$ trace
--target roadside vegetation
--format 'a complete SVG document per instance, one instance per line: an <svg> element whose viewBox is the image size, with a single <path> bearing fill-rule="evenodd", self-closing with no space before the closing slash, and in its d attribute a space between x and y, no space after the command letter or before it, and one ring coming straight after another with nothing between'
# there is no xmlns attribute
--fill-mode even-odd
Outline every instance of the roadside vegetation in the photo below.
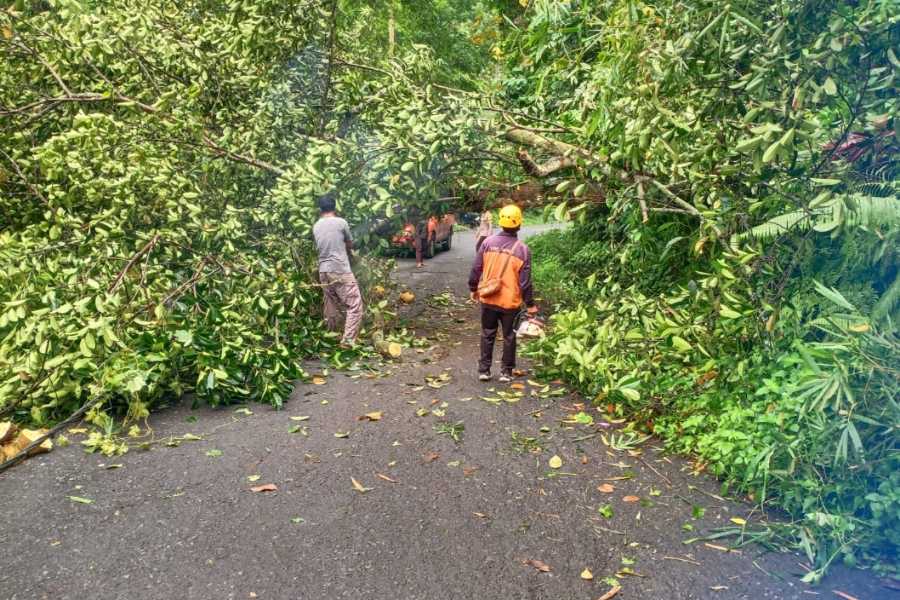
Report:
<svg viewBox="0 0 900 600"><path fill-rule="evenodd" d="M735 528L734 535L792 543L815 559L814 581L834 560L895 570L900 531L900 454L898 448L900 371L898 247L898 63L896 51L900 30L888 3L747 2L603 2L594 7L537 3L527 27L511 38L505 50L512 58L505 94L523 107L537 105L579 155L575 165L546 174L562 201L556 208L576 221L575 227L532 240L536 286L557 308L550 335L532 349L547 374L573 382L596 400L635 420L635 427L662 436L672 450L697 455L699 467L722 477L726 489L791 514L793 525L760 533ZM600 198L583 200L593 190Z"/></svg>

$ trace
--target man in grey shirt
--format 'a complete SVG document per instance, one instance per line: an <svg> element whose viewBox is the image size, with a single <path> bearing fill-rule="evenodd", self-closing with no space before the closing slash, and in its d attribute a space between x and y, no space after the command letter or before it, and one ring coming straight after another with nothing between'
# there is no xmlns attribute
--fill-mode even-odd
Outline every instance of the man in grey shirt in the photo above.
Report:
<svg viewBox="0 0 900 600"><path fill-rule="evenodd" d="M342 346L348 347L354 344L359 332L363 317L363 304L359 288L350 266L349 255L352 249L352 239L348 224L345 220L337 216L334 195L330 193L319 198L320 217L312 229L318 252L318 268L324 295L324 316L329 330L338 331L341 311L346 312Z"/></svg>

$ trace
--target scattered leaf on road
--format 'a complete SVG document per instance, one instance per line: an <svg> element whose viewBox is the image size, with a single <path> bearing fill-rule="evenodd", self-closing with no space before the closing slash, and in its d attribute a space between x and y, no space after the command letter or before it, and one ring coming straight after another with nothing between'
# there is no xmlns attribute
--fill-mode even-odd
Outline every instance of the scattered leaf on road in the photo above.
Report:
<svg viewBox="0 0 900 600"><path fill-rule="evenodd" d="M593 580L593 575L591 571L586 568L581 572L580 577L584 580L590 581Z"/></svg>
<svg viewBox="0 0 900 600"><path fill-rule="evenodd" d="M440 454L435 452L430 452L426 454L423 457L426 463L429 463L434 461L440 457Z"/></svg>
<svg viewBox="0 0 900 600"><path fill-rule="evenodd" d="M388 482L393 483L398 483L398 481L386 475L380 473L376 473L376 476L381 479Z"/></svg>
<svg viewBox="0 0 900 600"><path fill-rule="evenodd" d="M704 546L713 549L729 553L741 554L743 553L739 550L729 548L719 545L708 543L704 543Z"/></svg>
<svg viewBox="0 0 900 600"><path fill-rule="evenodd" d="M92 499L76 496L67 496L70 500L77 503L86 504L91 504L94 502Z"/></svg>
<svg viewBox="0 0 900 600"><path fill-rule="evenodd" d="M613 510L611 504L605 504L598 507L598 513L602 516L606 518L612 518L613 514Z"/></svg>
<svg viewBox="0 0 900 600"><path fill-rule="evenodd" d="M488 517L488 515L484 513L478 512L473 512L472 514L477 517L483 519L489 518Z"/></svg>
<svg viewBox="0 0 900 600"><path fill-rule="evenodd" d="M347 432L338 432L334 433L334 437L339 438L345 438L349 437L350 433L349 431Z"/></svg>
<svg viewBox="0 0 900 600"><path fill-rule="evenodd" d="M314 376L312 379L312 383L315 385L324 385L328 382L327 381L324 377L318 376Z"/></svg>
<svg viewBox="0 0 900 600"><path fill-rule="evenodd" d="M305 521L303 518L299 517L293 517L295 518L291 518L291 522L297 524L305 522Z"/></svg>
<svg viewBox="0 0 900 600"><path fill-rule="evenodd" d="M557 455L553 455L555 456L551 457L548 463L550 467L554 469L558 469L562 467L563 462L561 458Z"/></svg>
<svg viewBox="0 0 900 600"><path fill-rule="evenodd" d="M416 412L416 416L422 417L426 416L431 412L427 409L423 408L419 408Z"/></svg>
<svg viewBox="0 0 900 600"><path fill-rule="evenodd" d="M627 503L630 503L637 502L641 499L637 496L632 495L628 495L623 497L623 501Z"/></svg>
<svg viewBox="0 0 900 600"><path fill-rule="evenodd" d="M374 488L368 488L364 486L358 481L355 478L351 477L351 481L354 489L361 493L365 493L372 490Z"/></svg>
<svg viewBox="0 0 900 600"><path fill-rule="evenodd" d="M736 523L735 524L743 527L747 524L746 520L741 518L735 517L733 517L729 520L734 523Z"/></svg>
<svg viewBox="0 0 900 600"><path fill-rule="evenodd" d="M255 475L251 475L247 476L247 480L252 483L258 481L261 477L260 475L256 474Z"/></svg>
<svg viewBox="0 0 900 600"><path fill-rule="evenodd" d="M539 560L533 559L529 559L521 561L526 565L530 566L541 572L551 572L551 567L545 563Z"/></svg>
<svg viewBox="0 0 900 600"><path fill-rule="evenodd" d="M310 419L310 416L302 415L298 416L290 416L290 419L294 421L305 421Z"/></svg>
<svg viewBox="0 0 900 600"><path fill-rule="evenodd" d="M223 454L221 450L217 449L210 449L204 454L209 457L219 457Z"/></svg>
<svg viewBox="0 0 900 600"><path fill-rule="evenodd" d="M621 591L621 586L614 586L607 592L596 600L611 600L615 596Z"/></svg>
<svg viewBox="0 0 900 600"><path fill-rule="evenodd" d="M357 418L357 420L380 421L383 415L382 411L376 411L374 412L367 413Z"/></svg>
<svg viewBox="0 0 900 600"><path fill-rule="evenodd" d="M235 409L234 413L241 414L248 416L251 416L253 413L249 408L243 407L242 407Z"/></svg>
<svg viewBox="0 0 900 600"><path fill-rule="evenodd" d="M479 467L465 467L464 466L463 471L464 476L468 477L472 475L478 471Z"/></svg>
<svg viewBox="0 0 900 600"><path fill-rule="evenodd" d="M264 485L255 486L250 488L250 492L270 492L277 491L278 487L274 484L262 484Z"/></svg>
<svg viewBox="0 0 900 600"><path fill-rule="evenodd" d="M606 483L605 483L598 486L597 489L599 492L609 494L614 492L615 490L614 486L610 484Z"/></svg>
<svg viewBox="0 0 900 600"><path fill-rule="evenodd" d="M521 383L513 383L509 386L513 389L519 390L523 390L525 389L525 385Z"/></svg>

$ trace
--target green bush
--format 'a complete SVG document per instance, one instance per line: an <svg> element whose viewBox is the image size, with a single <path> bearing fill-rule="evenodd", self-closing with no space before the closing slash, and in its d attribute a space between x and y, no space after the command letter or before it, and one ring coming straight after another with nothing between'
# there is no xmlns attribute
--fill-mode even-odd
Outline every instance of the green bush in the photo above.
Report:
<svg viewBox="0 0 900 600"><path fill-rule="evenodd" d="M646 296L638 286L623 287L611 276L602 281L589 281L575 259L584 231L574 230L543 235L532 242L537 286L562 281L563 303L576 302L552 316L548 335L528 349L548 375L572 381L604 407L611 404L617 413L630 416L636 426L662 436L671 450L697 455L710 471L763 505L784 508L795 520L794 541L808 549L820 570L838 558L850 564L876 564L890 570L900 528L895 472L900 460L896 428L900 415L895 391L900 388L900 342L894 334L878 328L839 293L822 285L812 285L781 311L781 318L768 328L752 306L752 294L761 279L757 254L745 251L725 255L704 277L673 288L666 296ZM871 297L871 281L866 292L861 287L859 297ZM683 267L682 277L698 273ZM802 282L794 282L794 289L803 290Z"/></svg>

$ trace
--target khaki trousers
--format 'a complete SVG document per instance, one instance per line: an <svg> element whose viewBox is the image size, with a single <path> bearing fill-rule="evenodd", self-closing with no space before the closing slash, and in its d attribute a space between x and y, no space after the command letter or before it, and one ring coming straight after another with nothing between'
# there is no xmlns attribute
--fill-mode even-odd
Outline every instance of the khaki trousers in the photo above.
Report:
<svg viewBox="0 0 900 600"><path fill-rule="evenodd" d="M342 342L352 344L357 338L363 319L363 304L361 294L356 279L352 273L331 273L321 272L319 281L323 284L324 300L324 316L328 329L335 332L339 329L341 313L346 312Z"/></svg>

